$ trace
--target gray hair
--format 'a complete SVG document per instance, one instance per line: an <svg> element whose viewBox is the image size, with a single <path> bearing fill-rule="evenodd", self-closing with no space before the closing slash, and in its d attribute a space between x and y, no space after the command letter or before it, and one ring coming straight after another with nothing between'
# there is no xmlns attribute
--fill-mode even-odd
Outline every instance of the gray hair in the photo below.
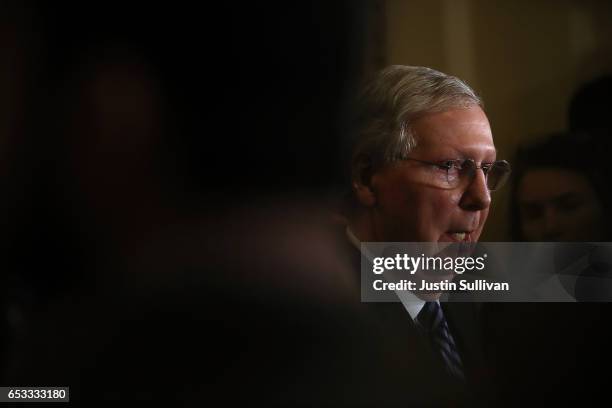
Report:
<svg viewBox="0 0 612 408"><path fill-rule="evenodd" d="M469 86L460 79L426 67L392 65L379 72L364 88L357 111L357 140L352 157L353 179L362 179L365 170L370 174L383 166L406 157L415 148L417 141L412 130L412 123L422 115L473 106L483 107L483 102Z"/></svg>

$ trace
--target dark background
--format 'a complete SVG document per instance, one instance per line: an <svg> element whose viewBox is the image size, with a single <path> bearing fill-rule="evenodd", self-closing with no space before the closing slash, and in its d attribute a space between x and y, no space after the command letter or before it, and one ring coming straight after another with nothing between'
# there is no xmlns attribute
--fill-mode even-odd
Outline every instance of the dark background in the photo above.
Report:
<svg viewBox="0 0 612 408"><path fill-rule="evenodd" d="M2 383L9 385L70 385L73 400L93 403L126 400L197 403L222 398L228 404L261 401L290 404L376 405L419 401L417 396L389 392L401 388L404 375L372 336L378 326L352 310L343 280L345 276L326 231L330 198L345 193L350 108L358 82L369 69L372 2L348 1L211 3L207 5L100 2L75 5L31 1L0 6L0 102L0 180L4 189L0 218L3 225L2 322ZM516 308L512 305L490 309L490 351L502 382L498 398L512 406L532 395L545 399L582 398L580 388L601 389L605 378L586 374L592 365L607 367L606 306L572 305ZM426 395L438 395L434 387L420 390Z"/></svg>

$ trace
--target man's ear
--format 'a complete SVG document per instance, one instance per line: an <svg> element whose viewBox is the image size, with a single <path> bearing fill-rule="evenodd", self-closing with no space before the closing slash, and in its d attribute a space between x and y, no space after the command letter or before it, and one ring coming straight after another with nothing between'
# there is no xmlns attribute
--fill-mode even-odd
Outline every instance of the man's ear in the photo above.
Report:
<svg viewBox="0 0 612 408"><path fill-rule="evenodd" d="M376 203L376 195L372 187L373 168L371 159L364 155L353 158L353 169L352 173L353 181L353 192L359 203L365 207L373 207Z"/></svg>
<svg viewBox="0 0 612 408"><path fill-rule="evenodd" d="M359 160L355 160L353 168L353 172L352 176L353 180L352 185L355 196L361 205L368 207L373 207L376 203L376 196L371 185L372 175L372 166L369 160L363 157Z"/></svg>
<svg viewBox="0 0 612 408"><path fill-rule="evenodd" d="M353 181L353 187L354 193L356 197L360 204L367 207L373 207L376 203L376 197L373 190L369 184L364 184L359 181Z"/></svg>

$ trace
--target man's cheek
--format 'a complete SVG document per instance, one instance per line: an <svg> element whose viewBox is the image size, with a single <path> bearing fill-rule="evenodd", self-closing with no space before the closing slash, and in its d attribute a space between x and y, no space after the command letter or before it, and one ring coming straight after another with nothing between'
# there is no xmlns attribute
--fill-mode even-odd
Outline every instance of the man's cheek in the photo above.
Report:
<svg viewBox="0 0 612 408"><path fill-rule="evenodd" d="M463 192L455 191L449 191L447 196L442 199L442 201L454 208L455 208L459 207L460 203L461 200L463 196Z"/></svg>

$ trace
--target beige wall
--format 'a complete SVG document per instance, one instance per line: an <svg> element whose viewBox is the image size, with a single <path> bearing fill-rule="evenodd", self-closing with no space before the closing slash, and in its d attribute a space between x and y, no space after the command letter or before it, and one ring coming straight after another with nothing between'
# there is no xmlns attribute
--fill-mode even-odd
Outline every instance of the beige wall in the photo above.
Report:
<svg viewBox="0 0 612 408"><path fill-rule="evenodd" d="M483 98L491 123L500 158L511 158L518 144L548 132L566 129L567 124L566 111L572 91L585 81L605 72L612 72L612 2L589 0L385 0L386 64L424 65L458 76L472 85ZM489 223L482 239L488 240L508 240L507 210L508 188L496 193Z"/></svg>

